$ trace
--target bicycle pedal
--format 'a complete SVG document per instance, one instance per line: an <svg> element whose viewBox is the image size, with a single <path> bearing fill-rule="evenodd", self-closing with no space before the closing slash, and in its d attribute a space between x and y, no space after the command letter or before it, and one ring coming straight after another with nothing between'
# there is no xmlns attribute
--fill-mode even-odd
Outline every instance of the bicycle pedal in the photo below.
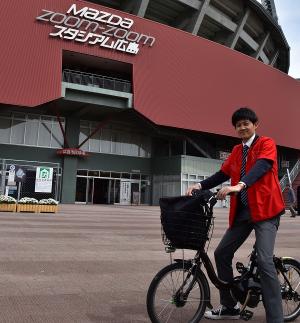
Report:
<svg viewBox="0 0 300 323"><path fill-rule="evenodd" d="M172 253L176 251L176 248L168 246L165 247L165 252L168 253Z"/></svg>
<svg viewBox="0 0 300 323"><path fill-rule="evenodd" d="M250 320L253 316L253 312L252 312L248 310L244 310L240 315L240 317L241 319L246 321Z"/></svg>

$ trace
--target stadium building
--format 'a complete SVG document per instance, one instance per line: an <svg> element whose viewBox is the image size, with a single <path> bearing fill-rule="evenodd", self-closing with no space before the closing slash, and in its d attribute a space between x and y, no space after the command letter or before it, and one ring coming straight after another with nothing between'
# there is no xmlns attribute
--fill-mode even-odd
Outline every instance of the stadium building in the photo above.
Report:
<svg viewBox="0 0 300 323"><path fill-rule="evenodd" d="M249 106L256 110L262 124L257 133L273 137L278 144L279 176L283 176L287 169L293 170L293 179L297 177L299 166L299 121L300 85L298 81L288 76L290 48L278 23L274 6L268 6L272 1L240 0L97 0L88 2L79 0L29 0L25 2L12 0L0 2L1 75L0 82L0 130L1 192L16 197L54 197L63 203L126 204L156 204L161 196L183 194L188 186L203 179L216 171L238 140L230 122L233 111L239 106Z"/></svg>

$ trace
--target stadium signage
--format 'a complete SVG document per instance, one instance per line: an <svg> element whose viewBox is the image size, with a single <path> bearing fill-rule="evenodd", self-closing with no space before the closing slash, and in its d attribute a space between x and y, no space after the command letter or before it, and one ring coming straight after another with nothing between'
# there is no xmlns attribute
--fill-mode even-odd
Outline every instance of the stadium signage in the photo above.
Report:
<svg viewBox="0 0 300 323"><path fill-rule="evenodd" d="M140 49L140 45L146 45L151 48L155 42L155 38L151 36L131 30L134 23L133 19L126 18L104 11L100 11L89 7L77 8L76 4L72 4L70 8L64 13L57 12L44 9L42 11L36 18L39 22L46 22L54 26L54 30L48 36L62 39L104 48L117 50L126 53L136 55Z"/></svg>
<svg viewBox="0 0 300 323"><path fill-rule="evenodd" d="M64 156L68 156L83 157L87 157L89 154L86 152L78 148L62 148L64 149L59 149L55 152L57 152L57 155Z"/></svg>

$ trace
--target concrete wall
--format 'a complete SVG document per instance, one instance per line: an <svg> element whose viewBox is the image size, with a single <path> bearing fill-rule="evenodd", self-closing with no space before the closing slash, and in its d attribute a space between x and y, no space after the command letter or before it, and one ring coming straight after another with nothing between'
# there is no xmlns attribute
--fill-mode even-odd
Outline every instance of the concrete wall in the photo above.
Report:
<svg viewBox="0 0 300 323"><path fill-rule="evenodd" d="M178 175L153 175L153 187L152 204L154 205L158 205L159 198L162 197L173 196L177 196L181 195L181 176L180 174Z"/></svg>
<svg viewBox="0 0 300 323"><path fill-rule="evenodd" d="M157 158L153 158L153 187L152 204L157 205L160 197L167 196L176 196L181 195L181 173L202 175L207 176L211 175L220 169L222 161L214 159L203 158L199 157L187 156L177 156Z"/></svg>
<svg viewBox="0 0 300 323"><path fill-rule="evenodd" d="M181 170L181 156L172 156L168 157L161 157L157 158L153 157L152 160L152 170L153 174L180 174Z"/></svg>
<svg viewBox="0 0 300 323"><path fill-rule="evenodd" d="M43 148L39 147L33 147L13 145L0 144L0 158L3 159L27 160L30 161L39 161L53 163L62 163L62 158L56 155L56 149Z"/></svg>
<svg viewBox="0 0 300 323"><path fill-rule="evenodd" d="M139 170L140 173L151 174L151 159L118 155L106 154L101 154L91 153L90 157L78 159L78 166L77 164L78 169L101 170L105 171L128 172L132 172L132 170Z"/></svg>
<svg viewBox="0 0 300 323"><path fill-rule="evenodd" d="M0 145L0 158L7 158L11 159L59 163L62 168L62 183L61 202L66 203L75 203L76 179L77 169L99 170L121 172L132 172L137 170L141 173L153 175L152 180L152 203L157 204L160 197L165 196L173 196L181 194L181 173L210 175L219 169L222 162L218 160L188 156L178 156L155 158L154 159L125 156L106 154L99 154L93 153L87 158L66 157L62 158L56 155L56 150L37 147L31 147L12 145ZM78 126L76 121L69 120L69 124L66 128L68 137L74 141L69 144L76 147L78 135L77 132Z"/></svg>
<svg viewBox="0 0 300 323"><path fill-rule="evenodd" d="M182 173L195 174L199 174L207 176L212 174L219 170L221 166L223 161L215 159L206 158L189 156L181 156L181 171Z"/></svg>

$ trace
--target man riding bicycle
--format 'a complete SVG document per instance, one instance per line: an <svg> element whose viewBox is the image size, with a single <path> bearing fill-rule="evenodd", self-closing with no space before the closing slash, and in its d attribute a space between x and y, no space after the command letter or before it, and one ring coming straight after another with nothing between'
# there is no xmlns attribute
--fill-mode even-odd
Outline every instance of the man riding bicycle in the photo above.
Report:
<svg viewBox="0 0 300 323"><path fill-rule="evenodd" d="M224 199L229 193L231 199L230 204L229 227L215 251L215 260L219 278L224 281L233 281L232 261L235 253L254 229L255 233L258 265L260 273L264 306L266 313L267 323L283 323L282 299L279 282L273 260L274 244L281 216L284 212L285 208L278 177L277 154L275 141L270 138L256 135L256 130L258 126L258 119L256 113L247 107L243 107L234 112L232 116L232 123L238 135L242 140L241 144L235 146L231 153L218 172L199 183L188 188L187 195L192 195L192 191L196 189L209 189L217 186L231 178L231 186L224 187L217 193L217 198ZM228 319L232 320L240 318L240 309L228 290L220 290L220 308L205 312L205 317L213 320Z"/></svg>

